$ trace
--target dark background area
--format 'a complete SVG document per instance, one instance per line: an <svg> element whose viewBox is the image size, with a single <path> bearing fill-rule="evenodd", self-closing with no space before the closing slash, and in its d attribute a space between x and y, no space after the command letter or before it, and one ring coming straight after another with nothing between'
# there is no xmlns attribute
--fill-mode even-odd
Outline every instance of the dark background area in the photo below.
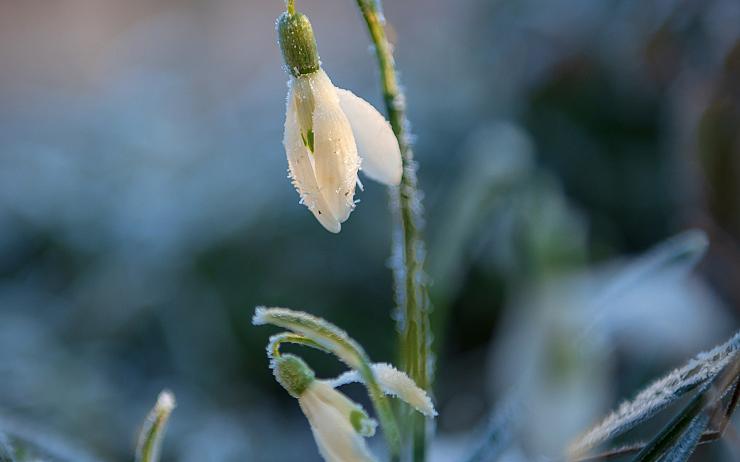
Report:
<svg viewBox="0 0 740 462"><path fill-rule="evenodd" d="M327 233L301 205L287 177L282 140L286 83L273 25L283 3L245 0L32 0L0 2L0 427L81 462L89 453L103 460L130 460L137 427L162 388L171 388L179 399L164 448L165 461L319 460L308 427L295 402L273 381L263 349L274 329L249 325L255 305L285 306L323 316L351 333L376 361L394 361L395 338L389 257L392 226L385 189L368 180L359 205L338 236ZM488 415L518 387L527 396L516 441L505 460L527 460L540 454L556 454L574 436L649 381L726 338L738 327L740 300L740 3L734 0L570 1L411 0L384 4L407 97L424 197L437 367L436 399L439 415L433 461L458 460L469 451ZM312 19L324 68L335 83L381 107L374 60L362 21L352 0L297 0L297 7ZM312 351L303 356L326 378L343 370L334 360ZM738 460L730 439L696 455L705 460ZM680 254L700 255L705 239L696 232L659 244L686 229L702 229L710 243L698 264ZM348 394L362 402L362 388L349 388Z"/></svg>

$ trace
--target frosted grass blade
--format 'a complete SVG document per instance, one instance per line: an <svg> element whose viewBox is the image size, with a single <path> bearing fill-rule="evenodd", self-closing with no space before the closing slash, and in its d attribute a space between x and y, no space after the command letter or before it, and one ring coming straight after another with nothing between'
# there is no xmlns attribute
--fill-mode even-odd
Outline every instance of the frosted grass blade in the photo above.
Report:
<svg viewBox="0 0 740 462"><path fill-rule="evenodd" d="M174 394L166 390L161 392L154 407L150 412L147 417L140 432L136 452L136 462L158 462L159 460L161 446L164 436L168 420L175 406Z"/></svg>
<svg viewBox="0 0 740 462"><path fill-rule="evenodd" d="M676 400L688 392L715 378L721 371L737 357L740 346L740 331L727 342L709 351L700 354L682 367L675 370L645 388L631 401L624 402L620 407L573 443L568 451L572 454L582 454L604 442L622 434L655 415Z"/></svg>
<svg viewBox="0 0 740 462"><path fill-rule="evenodd" d="M701 430L697 436L690 431L692 426L699 427L702 423L703 418L700 414L706 411L726 394L736 379L740 370L740 361L736 358L721 374L706 382L686 407L666 425L657 436L645 446L635 458L635 462L654 462L662 459L666 454L678 457L684 454L690 455L701 436ZM694 440L693 444L689 444Z"/></svg>

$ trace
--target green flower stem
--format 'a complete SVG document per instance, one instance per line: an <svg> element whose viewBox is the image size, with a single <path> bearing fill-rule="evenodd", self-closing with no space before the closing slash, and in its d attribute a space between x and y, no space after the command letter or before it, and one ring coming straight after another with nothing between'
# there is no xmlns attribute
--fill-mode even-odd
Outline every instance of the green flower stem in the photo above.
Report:
<svg viewBox="0 0 740 462"><path fill-rule="evenodd" d="M312 340L302 335L289 332L286 332L274 335L270 337L267 349L267 356L271 359L278 359L281 355L280 350L279 350L282 343L291 343L306 346L320 350L327 353L331 353L331 352Z"/></svg>
<svg viewBox="0 0 740 462"><path fill-rule="evenodd" d="M394 272L396 299L399 308L400 354L404 369L415 382L427 392L431 387L429 305L423 268L424 244L420 234L421 223L419 195L417 185L416 168L407 130L408 124L405 113L404 98L398 80L391 46L387 39L379 0L356 0L366 24L374 46L380 74L383 96L389 121L399 144L404 168L400 186L392 192L396 197L391 201L400 222L400 230L394 234L394 262ZM414 435L413 452L415 461L425 461L427 422L423 417L409 417L410 432Z"/></svg>
<svg viewBox="0 0 740 462"><path fill-rule="evenodd" d="M370 360L363 348L344 331L338 327L322 319L303 312L282 308L273 308L257 307L252 321L254 325L270 324L291 330L294 334L280 334L272 337L268 346L268 355L273 354L277 351L279 356L279 343L284 342L298 343L330 352L359 373L363 380L367 389L389 447L390 458L391 462L397 462L400 457L400 432L389 401L383 392L372 369Z"/></svg>
<svg viewBox="0 0 740 462"><path fill-rule="evenodd" d="M295 12L294 0L286 0L286 10L288 13L292 15L296 13Z"/></svg>

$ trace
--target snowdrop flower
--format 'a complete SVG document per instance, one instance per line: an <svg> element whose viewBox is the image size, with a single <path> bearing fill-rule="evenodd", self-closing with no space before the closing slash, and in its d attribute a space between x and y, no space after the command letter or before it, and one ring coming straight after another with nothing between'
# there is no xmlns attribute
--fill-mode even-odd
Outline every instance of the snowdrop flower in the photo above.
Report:
<svg viewBox="0 0 740 462"><path fill-rule="evenodd" d="M286 354L273 360L272 367L276 379L293 397L297 398L300 406L308 420L320 453L327 462L375 462L376 460L367 447L364 438L374 435L376 423L373 419L369 418L361 406L353 402L326 382L315 379L314 373L304 361L294 355Z"/></svg>
<svg viewBox="0 0 740 462"><path fill-rule="evenodd" d="M353 382L365 383L392 453L397 451L399 441L398 428L386 395L396 396L427 417L433 417L437 415L430 397L408 376L391 365L383 363L371 363L361 346L338 327L322 319L304 312L281 308L257 307L252 321L254 325L272 324L289 330L270 337L266 350L276 380L294 397L298 399L301 408L308 419L321 455L328 461L371 461L376 460L368 450L363 437L373 435L377 424L360 407L334 388ZM331 381L316 380L314 373L304 361L294 355L280 353L280 346L284 343L292 343L321 350L334 355L352 369Z"/></svg>
<svg viewBox="0 0 740 462"><path fill-rule="evenodd" d="M279 42L287 69L291 76L287 98L284 143L288 160L290 176L301 200L328 231L337 233L355 206L354 193L358 182L357 174L360 169L370 178L387 185L399 185L402 174L402 164L399 145L390 125L374 107L348 90L336 88L321 67L310 22L306 16L289 8L277 21Z"/></svg>

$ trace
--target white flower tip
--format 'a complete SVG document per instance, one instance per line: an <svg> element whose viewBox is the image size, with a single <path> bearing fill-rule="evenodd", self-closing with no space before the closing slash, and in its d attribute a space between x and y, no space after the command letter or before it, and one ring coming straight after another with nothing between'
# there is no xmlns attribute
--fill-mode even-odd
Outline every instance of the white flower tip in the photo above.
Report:
<svg viewBox="0 0 740 462"><path fill-rule="evenodd" d="M320 221L320 222L324 228L328 231L332 233L337 234L341 231L341 223L337 222L330 222Z"/></svg>
<svg viewBox="0 0 740 462"><path fill-rule="evenodd" d="M264 325L268 323L266 319L267 313L266 313L268 309L264 306L259 306L255 308L255 312L252 318L252 324L256 326L259 325Z"/></svg>
<svg viewBox="0 0 740 462"><path fill-rule="evenodd" d="M176 406L175 395L169 390L163 390L159 395L156 403L155 408L158 412L164 412L168 414L172 412Z"/></svg>

